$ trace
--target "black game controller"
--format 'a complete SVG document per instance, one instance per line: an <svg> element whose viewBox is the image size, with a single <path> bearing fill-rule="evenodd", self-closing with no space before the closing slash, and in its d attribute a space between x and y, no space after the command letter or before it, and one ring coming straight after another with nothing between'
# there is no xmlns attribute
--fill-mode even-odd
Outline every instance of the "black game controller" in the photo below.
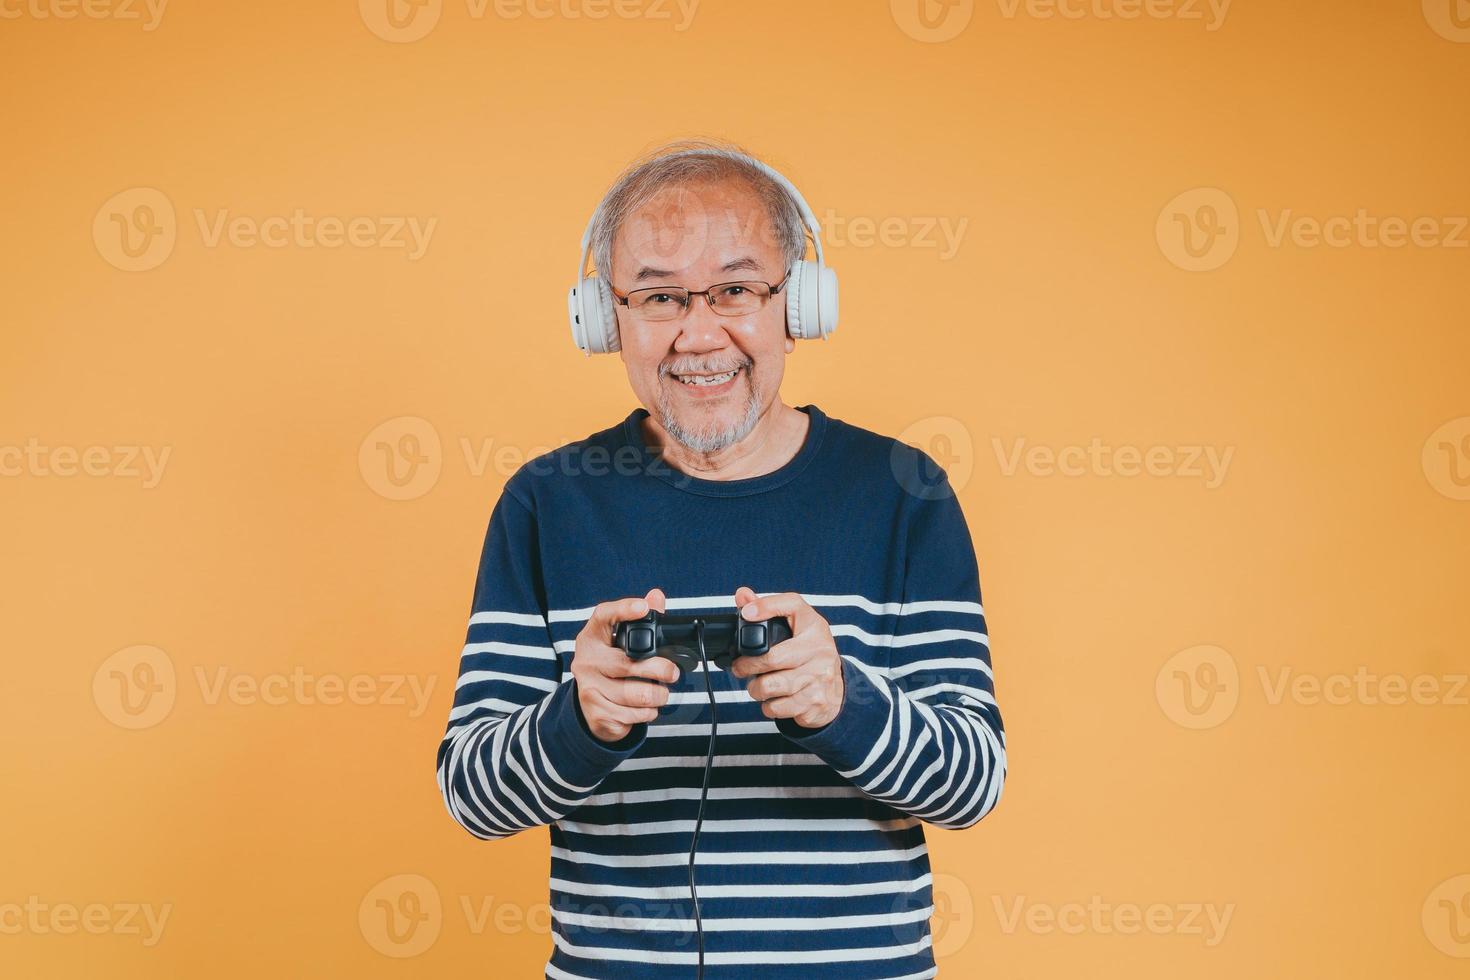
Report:
<svg viewBox="0 0 1470 980"><path fill-rule="evenodd" d="M613 635L613 644L621 648L631 660L641 661L657 656L672 660L684 674L693 670L700 662L698 635L702 623L704 649L707 656L723 670L729 670L735 657L763 655L779 643L791 638L792 630L786 617L780 616L761 621L742 619L738 613L679 615L650 610L642 619L618 622Z"/></svg>

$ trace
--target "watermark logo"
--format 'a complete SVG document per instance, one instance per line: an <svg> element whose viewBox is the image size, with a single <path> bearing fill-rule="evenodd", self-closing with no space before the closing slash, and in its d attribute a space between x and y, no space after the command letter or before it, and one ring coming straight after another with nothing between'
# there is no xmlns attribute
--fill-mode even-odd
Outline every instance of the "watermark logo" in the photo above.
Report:
<svg viewBox="0 0 1470 980"><path fill-rule="evenodd" d="M764 244L784 249L780 229L755 210L742 217L732 208L709 201L697 188L680 186L665 189L623 223L622 232L639 251L651 253L660 267L677 272L695 263L706 247L713 230L732 236L741 244ZM816 214L824 246L830 250L882 248L933 251L940 261L954 260L963 245L971 220L968 216L937 214L846 214L831 208Z"/></svg>
<svg viewBox="0 0 1470 980"><path fill-rule="evenodd" d="M935 416L920 419L910 424L899 434L890 454L890 466L895 477L906 492L915 497L926 500L947 497L960 490L969 482L974 470L974 446L969 430L960 420L947 416ZM947 484L943 477L946 472L949 478Z"/></svg>
<svg viewBox="0 0 1470 980"><path fill-rule="evenodd" d="M1210 645L1200 645L1183 650L1170 657L1160 669L1156 677L1156 698L1165 715L1181 727L1199 730L1214 728L1228 719L1236 708L1240 693L1239 672L1234 658L1223 648Z"/></svg>
<svg viewBox="0 0 1470 980"><path fill-rule="evenodd" d="M1433 30L1440 36L1450 41L1460 43L1470 43L1470 0L1422 0L1422 6L1425 19Z"/></svg>
<svg viewBox="0 0 1470 980"><path fill-rule="evenodd" d="M359 447L359 469L368 487L387 500L402 501L416 499L428 493L436 484L442 471L443 455L439 433L428 420L413 416L402 416L382 422L366 436Z"/></svg>
<svg viewBox="0 0 1470 980"><path fill-rule="evenodd" d="M1462 959L1470 957L1470 875L1457 875L1439 883L1424 901L1424 908L1420 913L1425 935L1438 951L1446 955Z"/></svg>
<svg viewBox="0 0 1470 980"><path fill-rule="evenodd" d="M1352 210L1324 216L1297 213L1293 208L1254 208L1264 245L1269 248L1394 250L1404 248L1461 250L1470 248L1470 216L1450 214L1412 216L1376 213L1363 206ZM1203 272L1218 269L1233 257L1244 230L1235 201L1219 188L1197 188L1176 196L1161 210L1156 223L1156 236L1160 249L1169 261L1185 271Z"/></svg>
<svg viewBox="0 0 1470 980"><path fill-rule="evenodd" d="M193 666L191 674L202 704L212 708L226 704L243 707L334 707L344 705L406 709L410 718L420 718L427 710L438 676L397 673L310 673L300 665L287 672L252 674L225 666ZM173 660L158 647L139 645L116 652L100 665L93 677L93 699L103 716L120 727L136 730L156 726L166 719L176 704L181 688Z"/></svg>
<svg viewBox="0 0 1470 980"><path fill-rule="evenodd" d="M395 43L410 43L420 40L429 34L438 23L442 13L443 0L359 0L359 12L364 23L371 32L383 40Z"/></svg>
<svg viewBox="0 0 1470 980"><path fill-rule="evenodd" d="M1423 445L1421 460L1423 470L1431 486L1445 497L1461 501L1470 500L1470 416L1449 420L1433 432Z"/></svg>
<svg viewBox="0 0 1470 980"><path fill-rule="evenodd" d="M940 43L954 39L968 27L974 15L974 0L890 0L891 15L899 28L910 37L923 43Z"/></svg>
<svg viewBox="0 0 1470 980"><path fill-rule="evenodd" d="M1265 706L1272 708L1288 705L1315 709L1346 706L1381 707L1417 706L1463 708L1470 704L1470 673L1380 673L1363 664L1350 672L1313 673L1301 671L1289 665L1269 667L1257 663L1254 673ZM1182 727L1194 729L1214 728L1229 718L1245 690L1234 658L1217 646L1198 646L1178 653L1167 662L1156 677L1156 696L1165 714Z"/></svg>
<svg viewBox="0 0 1470 980"><path fill-rule="evenodd" d="M661 268L681 270L695 263L703 253L709 239L711 219L702 195L694 187L676 186L664 190L649 205L630 217L622 232L640 253L645 247L656 256ZM742 231L743 240L749 240L754 233L748 224Z"/></svg>
<svg viewBox="0 0 1470 980"><path fill-rule="evenodd" d="M417 262L426 254L438 225L438 218L412 215L352 215L314 214L301 207L263 217L237 214L226 208L210 210L191 208L192 224L204 248L318 249L401 252L408 261ZM168 196L156 188L141 187L119 192L102 205L94 216L93 239L98 252L108 263L124 271L141 272L159 267L173 254L180 230L175 208Z"/></svg>
<svg viewBox="0 0 1470 980"><path fill-rule="evenodd" d="M150 645L137 645L120 650L108 657L96 670L93 680L93 699L103 716L119 727L135 730L150 728L162 722L171 712L177 696L177 682L173 662L163 650Z"/></svg>
<svg viewBox="0 0 1470 980"><path fill-rule="evenodd" d="M399 874L383 880L371 888L362 899L358 912L359 928L364 938L373 949L387 957L406 958L418 956L429 949L439 937L443 922L442 904L438 890L428 878L415 874Z"/></svg>
<svg viewBox="0 0 1470 980"><path fill-rule="evenodd" d="M172 254L177 238L177 223L173 204L161 190L149 187L135 187L120 192L107 200L95 213L93 225L93 240L98 252L104 260L118 269L129 272L148 271L162 264Z"/></svg>
<svg viewBox="0 0 1470 980"><path fill-rule="evenodd" d="M1240 235L1239 213L1234 200L1225 191L1211 187L1200 187L1183 192L1169 201L1159 213L1156 223L1156 240L1163 255L1176 266L1187 271L1198 272L1216 270L1230 260L1238 246Z"/></svg>
<svg viewBox="0 0 1470 980"><path fill-rule="evenodd" d="M941 959L958 953L968 942L973 933L976 920L974 901L971 891L963 879L949 873L937 873L932 876L933 913L930 920L930 927L933 956Z"/></svg>
<svg viewBox="0 0 1470 980"><path fill-rule="evenodd" d="M648 454L642 446L623 445L614 449L600 444L580 444L570 438L551 444L519 444L489 436L451 435L443 439L431 421L415 416L405 416L382 422L358 444L359 470L368 488L389 500L406 500L424 496L436 486L445 468L453 468L455 474L479 480L493 473L507 478L523 469L534 476L557 475L596 479L657 473L679 485L693 476L675 470L658 454Z"/></svg>

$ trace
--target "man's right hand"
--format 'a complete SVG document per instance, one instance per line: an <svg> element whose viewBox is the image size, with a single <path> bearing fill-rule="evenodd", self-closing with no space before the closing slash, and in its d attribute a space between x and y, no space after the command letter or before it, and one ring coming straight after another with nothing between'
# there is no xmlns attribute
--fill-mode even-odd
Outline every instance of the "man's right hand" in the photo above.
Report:
<svg viewBox="0 0 1470 980"><path fill-rule="evenodd" d="M628 598L598 604L576 638L571 671L577 683L579 704L590 731L600 741L610 743L623 739L635 724L654 720L670 695L666 685L678 680L679 668L670 661L657 656L641 662L631 660L619 647L612 645L613 631L617 623L642 618L650 608L665 612L665 595L655 587L643 598Z"/></svg>

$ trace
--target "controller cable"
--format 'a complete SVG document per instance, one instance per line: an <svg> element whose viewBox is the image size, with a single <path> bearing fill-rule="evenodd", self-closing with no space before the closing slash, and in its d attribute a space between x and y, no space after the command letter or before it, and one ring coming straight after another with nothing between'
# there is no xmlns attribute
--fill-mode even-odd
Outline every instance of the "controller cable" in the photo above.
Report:
<svg viewBox="0 0 1470 980"><path fill-rule="evenodd" d="M703 980L704 970L705 944L695 878L695 858L700 829L703 821L713 762L718 719L715 697L710 678L710 667L704 640L704 620L696 619L695 624L696 637L711 713L711 728L702 788L692 837L688 863L689 883L696 926L698 945L697 978Z"/></svg>

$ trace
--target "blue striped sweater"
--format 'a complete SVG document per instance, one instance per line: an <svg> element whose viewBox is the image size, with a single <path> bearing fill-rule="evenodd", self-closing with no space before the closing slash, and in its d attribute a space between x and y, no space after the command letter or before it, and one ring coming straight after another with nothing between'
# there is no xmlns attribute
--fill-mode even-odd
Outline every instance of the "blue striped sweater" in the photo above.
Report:
<svg viewBox="0 0 1470 980"><path fill-rule="evenodd" d="M697 951L686 866L711 728L703 671L681 675L659 717L615 743L601 743L586 728L570 669L576 636L598 602L664 590L669 612L733 612L736 588L799 593L828 621L842 660L846 696L837 717L819 730L765 717L740 680L712 666L709 677L718 703L717 748L695 866L709 978L922 978L935 976L928 920L933 910L924 824L953 829L972 826L997 805L1006 773L1005 735L995 696L975 555L965 519L941 466L917 449L806 407L809 429L798 455L770 474L716 482L679 473L643 444L638 407L622 423L529 461L508 480L489 520L450 719L438 753L438 781L450 813L471 835L490 840L549 825L553 944L545 976L559 980L693 978Z"/></svg>

